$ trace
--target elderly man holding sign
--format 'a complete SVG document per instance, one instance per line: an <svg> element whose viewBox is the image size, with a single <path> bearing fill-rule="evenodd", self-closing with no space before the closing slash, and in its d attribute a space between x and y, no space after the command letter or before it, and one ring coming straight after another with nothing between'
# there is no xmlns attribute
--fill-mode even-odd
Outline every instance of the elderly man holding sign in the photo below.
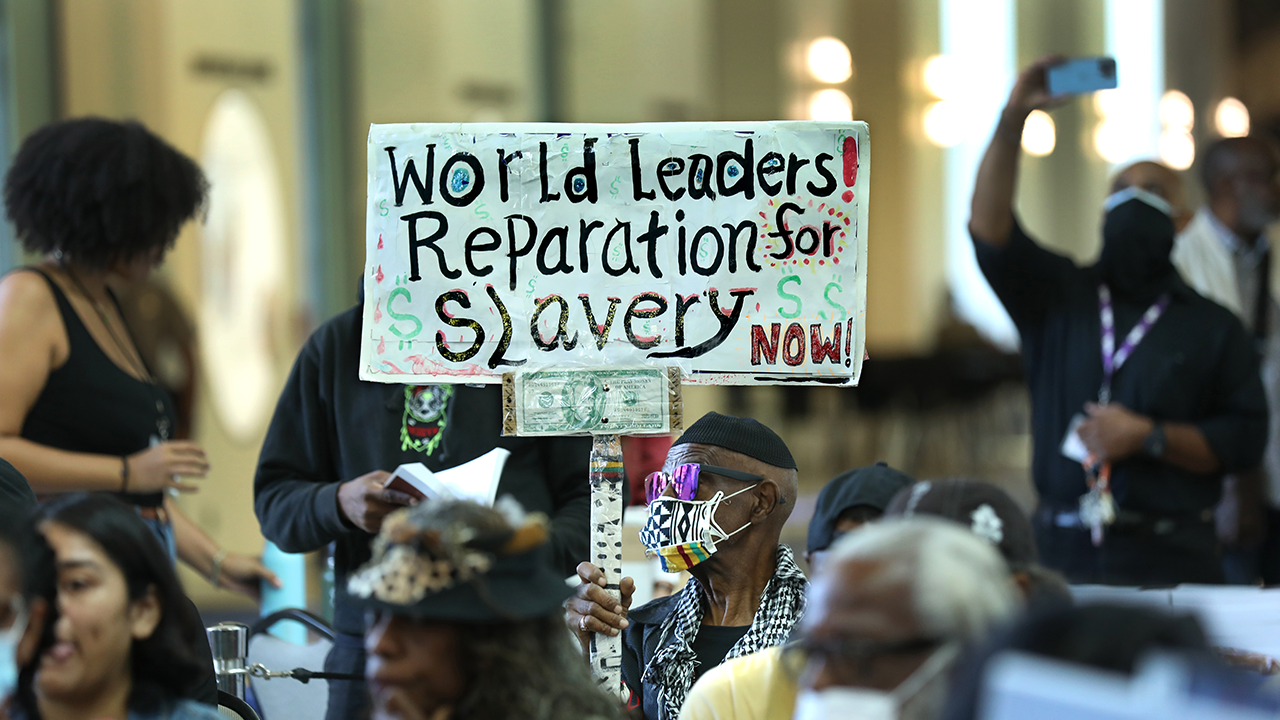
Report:
<svg viewBox="0 0 1280 720"><path fill-rule="evenodd" d="M798 496L797 467L786 445L772 430L755 420L725 416L710 412L691 426L673 445L663 470L645 479L649 516L640 538L648 551L657 554L668 573L689 569L692 578L681 591L628 612L635 583L624 577L619 601L604 593L604 577L597 566L585 562L577 569L582 582L568 606L567 621L586 648L590 633L623 634L622 680L630 691L630 706L641 708L646 718L676 718L694 680L726 658L743 656L784 642L803 612L807 583L789 548L779 543L781 530Z"/></svg>

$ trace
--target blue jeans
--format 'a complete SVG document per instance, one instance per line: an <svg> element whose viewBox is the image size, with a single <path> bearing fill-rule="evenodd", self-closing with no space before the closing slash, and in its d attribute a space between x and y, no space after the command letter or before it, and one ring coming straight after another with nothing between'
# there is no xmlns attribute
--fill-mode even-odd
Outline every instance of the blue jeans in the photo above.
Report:
<svg viewBox="0 0 1280 720"><path fill-rule="evenodd" d="M151 530L159 542L162 548L166 553L172 563L176 565L176 543L173 528L171 522L154 519L150 519L143 517L142 520Z"/></svg>

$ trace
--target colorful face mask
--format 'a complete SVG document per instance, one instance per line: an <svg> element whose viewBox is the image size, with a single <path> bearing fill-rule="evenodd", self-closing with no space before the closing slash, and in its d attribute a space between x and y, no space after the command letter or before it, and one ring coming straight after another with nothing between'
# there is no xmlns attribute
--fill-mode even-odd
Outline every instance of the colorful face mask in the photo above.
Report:
<svg viewBox="0 0 1280 720"><path fill-rule="evenodd" d="M657 555L665 572L680 572L706 560L716 551L716 544L749 527L750 522L727 534L714 520L715 511L724 500L753 489L753 485L726 496L720 491L708 501L695 501L669 497L656 497L649 506L648 518L639 535L648 556Z"/></svg>

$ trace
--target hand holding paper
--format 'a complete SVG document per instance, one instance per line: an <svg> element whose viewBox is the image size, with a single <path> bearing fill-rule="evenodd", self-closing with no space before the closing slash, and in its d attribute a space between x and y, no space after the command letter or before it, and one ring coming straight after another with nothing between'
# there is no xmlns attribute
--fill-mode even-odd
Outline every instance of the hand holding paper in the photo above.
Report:
<svg viewBox="0 0 1280 720"><path fill-rule="evenodd" d="M506 461L511 453L503 448L496 448L488 453L465 464L434 473L421 463L412 463L399 466L394 473L387 477L382 486L386 491L405 495L418 500L469 500L491 507L496 499L497 487Z"/></svg>

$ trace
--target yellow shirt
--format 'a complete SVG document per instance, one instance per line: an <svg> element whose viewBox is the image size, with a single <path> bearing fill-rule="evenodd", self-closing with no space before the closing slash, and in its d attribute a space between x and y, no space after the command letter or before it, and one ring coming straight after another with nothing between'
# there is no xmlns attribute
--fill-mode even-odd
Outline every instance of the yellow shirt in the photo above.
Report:
<svg viewBox="0 0 1280 720"><path fill-rule="evenodd" d="M797 690L796 681L783 666L780 647L772 647L753 654L728 660L706 672L693 686L680 712L679 720L790 720L793 715Z"/></svg>

